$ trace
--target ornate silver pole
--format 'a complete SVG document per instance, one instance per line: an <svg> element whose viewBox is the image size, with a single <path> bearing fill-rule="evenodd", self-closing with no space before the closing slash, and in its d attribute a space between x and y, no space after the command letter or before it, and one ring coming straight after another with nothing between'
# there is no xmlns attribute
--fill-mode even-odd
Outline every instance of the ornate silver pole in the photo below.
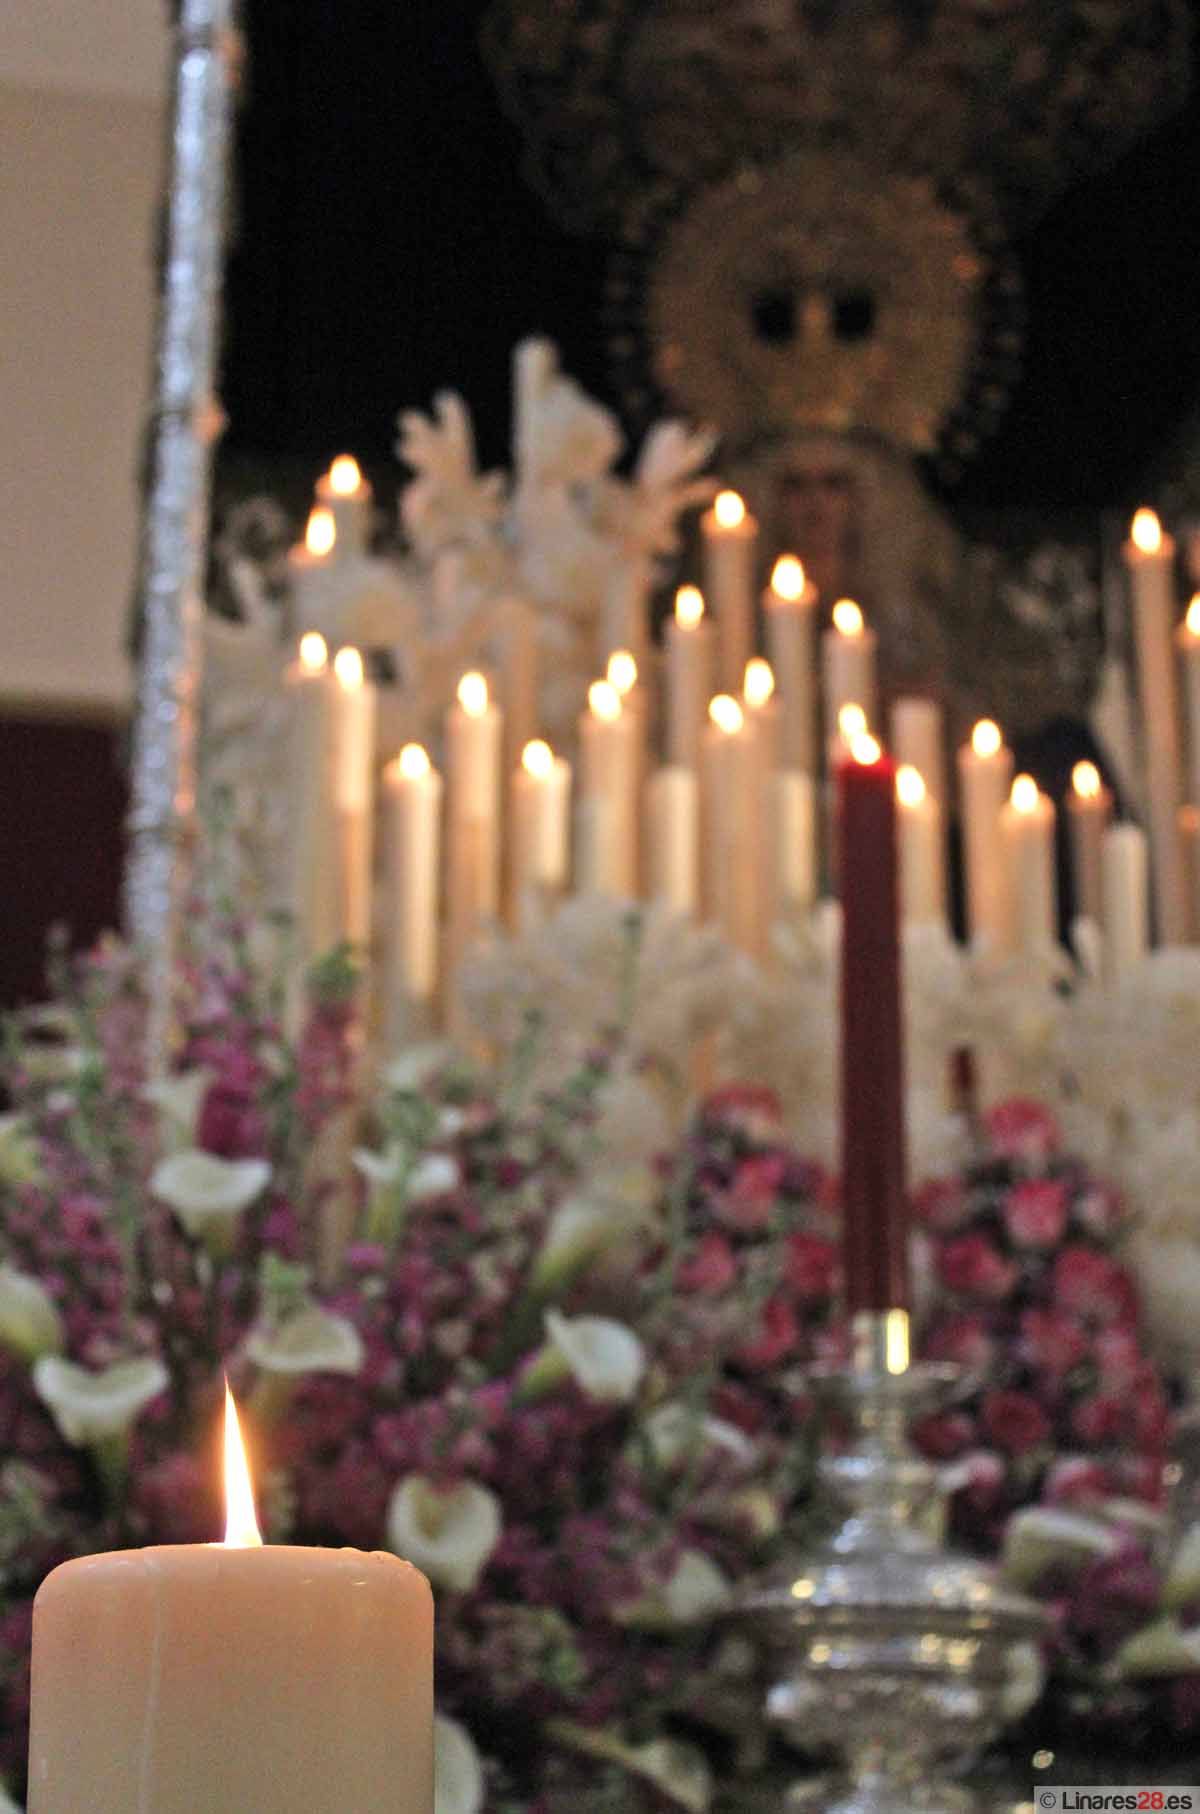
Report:
<svg viewBox="0 0 1200 1814"><path fill-rule="evenodd" d="M197 716L202 665L202 623L212 452L220 417L213 391L223 268L225 204L237 43L233 0L183 0L176 6L172 129L164 275L159 326L151 477L144 518L140 597L140 665L133 743L125 913L127 931L145 957L150 1012L148 1063L153 1072L165 1061L170 1034L171 996L178 933L194 832Z"/></svg>

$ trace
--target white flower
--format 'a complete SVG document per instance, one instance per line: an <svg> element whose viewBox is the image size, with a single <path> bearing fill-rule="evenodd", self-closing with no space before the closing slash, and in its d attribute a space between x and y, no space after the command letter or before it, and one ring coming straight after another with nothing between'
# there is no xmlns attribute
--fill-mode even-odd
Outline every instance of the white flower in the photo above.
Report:
<svg viewBox="0 0 1200 1814"><path fill-rule="evenodd" d="M361 1370L365 1356L364 1344L356 1328L345 1318L314 1304L301 1309L274 1328L260 1329L252 1333L247 1343L247 1353L257 1366L269 1373L288 1375L319 1372L355 1375Z"/></svg>
<svg viewBox="0 0 1200 1814"><path fill-rule="evenodd" d="M387 1089L396 1093L418 1093L427 1085L433 1076L449 1062L453 1055L453 1048L445 1041L421 1043L408 1048L386 1064L382 1072L382 1082Z"/></svg>
<svg viewBox="0 0 1200 1814"><path fill-rule="evenodd" d="M411 1475L402 1480L393 1493L388 1509L387 1534L390 1549L424 1571L435 1585L466 1592L475 1586L498 1542L502 1525L499 1499L488 1488L467 1481L443 1493L423 1476Z"/></svg>
<svg viewBox="0 0 1200 1814"><path fill-rule="evenodd" d="M1162 1599L1164 1606L1173 1611L1200 1596L1200 1523L1193 1523L1184 1534L1171 1560L1163 1590Z"/></svg>
<svg viewBox="0 0 1200 1814"><path fill-rule="evenodd" d="M262 1159L231 1160L194 1149L175 1154L159 1163L150 1180L151 1192L170 1207L193 1237L227 1236L239 1216L262 1195L271 1178L271 1165Z"/></svg>
<svg viewBox="0 0 1200 1814"><path fill-rule="evenodd" d="M630 1402L635 1396L645 1371L646 1359L642 1341L626 1325L611 1319L593 1316L568 1318L553 1309L545 1313L544 1323L550 1344L587 1396L600 1402Z"/></svg>
<svg viewBox="0 0 1200 1814"><path fill-rule="evenodd" d="M643 1428L654 1460L660 1467L671 1468L696 1449L720 1448L741 1461L752 1460L755 1447L746 1435L735 1426L723 1420L695 1410L682 1403L671 1402L660 1405L646 1418Z"/></svg>
<svg viewBox="0 0 1200 1814"><path fill-rule="evenodd" d="M1200 1630L1182 1631L1173 1618L1164 1617L1137 1632L1122 1645L1113 1661L1114 1672L1126 1678L1149 1677L1157 1678L1200 1672Z"/></svg>
<svg viewBox="0 0 1200 1814"><path fill-rule="evenodd" d="M1111 1557L1120 1546L1120 1537L1115 1529L1096 1518L1043 1506L1032 1506L1018 1512L1010 1519L1005 1535L1003 1561L1004 1574L1017 1586L1031 1586L1051 1564L1078 1568L1091 1561Z"/></svg>
<svg viewBox="0 0 1200 1814"><path fill-rule="evenodd" d="M445 1154L431 1152L417 1161L407 1180L405 1194L409 1203L419 1203L448 1194L458 1188L462 1179L461 1167L457 1159Z"/></svg>
<svg viewBox="0 0 1200 1814"><path fill-rule="evenodd" d="M0 1814L24 1814L24 1810L8 1796L4 1789L0 1786Z"/></svg>
<svg viewBox="0 0 1200 1814"><path fill-rule="evenodd" d="M467 1730L461 1723L441 1714L435 1714L434 1725L435 1787L434 1814L480 1814L484 1804L485 1785L482 1764L477 1750Z"/></svg>
<svg viewBox="0 0 1200 1814"><path fill-rule="evenodd" d="M385 1190L395 1185L400 1177L404 1162L402 1148L392 1144L380 1152L375 1152L369 1149L356 1149L351 1156L354 1166L373 1188Z"/></svg>
<svg viewBox="0 0 1200 1814"><path fill-rule="evenodd" d="M712 1802L714 1784L708 1764L697 1748L679 1741L660 1739L636 1746L625 1742L618 1733L577 1726L572 1722L558 1720L551 1723L548 1730L552 1738L580 1754L618 1763L631 1773L653 1783L658 1790L690 1814L706 1814Z"/></svg>
<svg viewBox="0 0 1200 1814"><path fill-rule="evenodd" d="M720 1569L703 1552L690 1549L683 1551L665 1590L665 1606L674 1624L688 1624L710 1619L729 1606L732 1595L730 1583Z"/></svg>
<svg viewBox="0 0 1200 1814"><path fill-rule="evenodd" d="M160 1135L164 1146L169 1152L188 1149L194 1146L201 1107L212 1080L212 1073L205 1067L196 1067L147 1084L144 1094L158 1110L160 1118Z"/></svg>
<svg viewBox="0 0 1200 1814"><path fill-rule="evenodd" d="M16 1188L37 1182L42 1175L36 1138L26 1118L18 1113L0 1114L0 1184Z"/></svg>
<svg viewBox="0 0 1200 1814"><path fill-rule="evenodd" d="M0 1265L0 1343L23 1360L32 1362L42 1355L61 1352L65 1341L62 1321L56 1306L40 1281L7 1265Z"/></svg>
<svg viewBox="0 0 1200 1814"><path fill-rule="evenodd" d="M32 1377L35 1391L51 1413L65 1441L74 1445L94 1445L125 1434L146 1406L169 1386L169 1375L160 1360L148 1356L117 1362L95 1373L58 1357L45 1355L35 1363Z"/></svg>
<svg viewBox="0 0 1200 1814"><path fill-rule="evenodd" d="M631 1198L581 1194L565 1200L553 1214L536 1265L534 1283L541 1291L550 1289L596 1258L629 1238L642 1219L640 1206Z"/></svg>
<svg viewBox="0 0 1200 1814"><path fill-rule="evenodd" d="M1035 1641L1023 1641L1012 1646L1008 1653L1008 1677L1002 1700L1003 1711L1006 1722L1015 1723L1036 1704L1041 1695L1045 1679L1045 1668L1040 1647Z"/></svg>

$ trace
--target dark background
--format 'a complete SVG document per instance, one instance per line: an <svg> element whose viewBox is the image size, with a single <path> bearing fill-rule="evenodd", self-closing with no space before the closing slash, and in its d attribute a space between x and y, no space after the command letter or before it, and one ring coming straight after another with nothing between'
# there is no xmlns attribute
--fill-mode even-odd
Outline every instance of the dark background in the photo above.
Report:
<svg viewBox="0 0 1200 1814"><path fill-rule="evenodd" d="M353 449L379 480L388 476L395 412L449 385L462 391L475 411L484 459L496 462L506 454L508 355L518 337L540 329L560 342L568 370L611 401L598 316L605 247L561 232L521 177L521 138L501 112L476 44L484 0L246 0L251 85L240 128L238 240L229 271L226 464L265 455L316 472L337 450ZM1127 504L1200 395L1200 101L1196 100L1109 171L1073 191L1018 247L1031 307L1024 374L1002 430L949 498L967 511Z"/></svg>

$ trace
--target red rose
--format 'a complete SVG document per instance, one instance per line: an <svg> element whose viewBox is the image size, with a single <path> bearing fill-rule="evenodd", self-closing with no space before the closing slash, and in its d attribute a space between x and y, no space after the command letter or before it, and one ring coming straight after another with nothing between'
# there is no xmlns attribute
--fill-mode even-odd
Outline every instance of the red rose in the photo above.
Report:
<svg viewBox="0 0 1200 1814"><path fill-rule="evenodd" d="M944 1478L947 1490L963 1496L973 1512L979 1516L985 1516L995 1510L1004 1497L1007 1478L1007 1466L1000 1456L989 1450L977 1449L960 1456L947 1471Z"/></svg>
<svg viewBox="0 0 1200 1814"><path fill-rule="evenodd" d="M680 1262L676 1272L676 1283L680 1290L708 1295L718 1294L729 1288L737 1278L737 1262L727 1239L715 1231L703 1236L691 1253Z"/></svg>
<svg viewBox="0 0 1200 1814"><path fill-rule="evenodd" d="M796 1347L799 1331L793 1307L787 1299L777 1296L769 1300L765 1308L759 1331L753 1340L738 1352L737 1359L746 1367L756 1370L767 1370L775 1366Z"/></svg>
<svg viewBox="0 0 1200 1814"><path fill-rule="evenodd" d="M1138 1448L1144 1452L1158 1453L1166 1449L1171 1427L1171 1414L1164 1395L1156 1379L1152 1376L1144 1378L1133 1394L1132 1405L1135 1441Z"/></svg>
<svg viewBox="0 0 1200 1814"><path fill-rule="evenodd" d="M1096 1336L1093 1347L1093 1354L1105 1389L1111 1393L1122 1394L1132 1391L1145 1365L1136 1334L1132 1328L1119 1326L1101 1330Z"/></svg>
<svg viewBox="0 0 1200 1814"><path fill-rule="evenodd" d="M785 1254L785 1277L789 1286L804 1303L812 1303L828 1299L833 1295L839 1266L839 1251L833 1243L812 1235L797 1233L788 1238Z"/></svg>
<svg viewBox="0 0 1200 1814"><path fill-rule="evenodd" d="M1126 1402L1113 1396L1097 1393L1079 1403L1072 1412L1071 1423L1072 1432L1078 1440L1088 1445L1100 1447L1115 1444L1122 1435L1128 1420L1128 1408Z"/></svg>
<svg viewBox="0 0 1200 1814"><path fill-rule="evenodd" d="M995 1344L981 1315L962 1313L945 1317L933 1327L923 1346L926 1359L948 1362L979 1372L985 1371L990 1365L994 1356Z"/></svg>
<svg viewBox="0 0 1200 1814"><path fill-rule="evenodd" d="M1137 1298L1132 1279L1126 1269L1108 1255L1080 1245L1072 1245L1062 1251L1054 1264L1053 1293L1058 1306L1094 1326L1133 1324L1137 1319Z"/></svg>
<svg viewBox="0 0 1200 1814"><path fill-rule="evenodd" d="M718 1212L724 1222L744 1232L755 1232L765 1229L778 1198L788 1162L782 1153L770 1153L745 1159L737 1168L730 1187L721 1200Z"/></svg>
<svg viewBox="0 0 1200 1814"><path fill-rule="evenodd" d="M1030 1180L1018 1184L1008 1193L1003 1210L1005 1224L1010 1238L1019 1247L1045 1248L1055 1246L1061 1241L1066 1228L1068 1207L1066 1186L1060 1181L1044 1180Z"/></svg>
<svg viewBox="0 0 1200 1814"><path fill-rule="evenodd" d="M989 1239L980 1232L957 1237L944 1244L938 1257L938 1272L943 1284L952 1292L993 1302L1001 1301L1009 1296L1017 1281L1018 1269L1014 1262L1006 1259Z"/></svg>
<svg viewBox="0 0 1200 1814"><path fill-rule="evenodd" d="M1107 1184L1089 1183L1076 1199L1073 1206L1073 1213L1076 1220L1090 1235L1101 1241L1108 1239L1118 1230L1126 1219L1125 1205L1119 1193Z"/></svg>
<svg viewBox="0 0 1200 1814"><path fill-rule="evenodd" d="M1054 1118L1042 1105L1029 1099L1014 1098L995 1106L984 1116L984 1126L993 1151L998 1155L1034 1165L1043 1163L1060 1145L1060 1131Z"/></svg>
<svg viewBox="0 0 1200 1814"><path fill-rule="evenodd" d="M1010 1390L997 1390L986 1395L981 1410L981 1426L997 1449L1012 1456L1020 1456L1045 1443L1051 1435L1050 1420L1037 1401L1026 1393Z"/></svg>
<svg viewBox="0 0 1200 1814"><path fill-rule="evenodd" d="M975 1439L976 1431L974 1421L964 1412L947 1411L926 1417L913 1430L914 1439L921 1452L932 1460L946 1461L962 1454Z"/></svg>
<svg viewBox="0 0 1200 1814"><path fill-rule="evenodd" d="M961 1179L934 1179L923 1185L914 1196L913 1209L916 1218L938 1232L949 1233L962 1226L968 1215L968 1199Z"/></svg>
<svg viewBox="0 0 1200 1814"><path fill-rule="evenodd" d="M1042 1489L1042 1498L1047 1504L1068 1506L1089 1503L1112 1495L1113 1487L1109 1473L1101 1464L1092 1458L1080 1455L1069 1455L1054 1463L1048 1472Z"/></svg>
<svg viewBox="0 0 1200 1814"><path fill-rule="evenodd" d="M1089 1343L1085 1331L1072 1317L1050 1310L1029 1309L1023 1312L1020 1321L1020 1336L1023 1355L1033 1367L1059 1380L1088 1357Z"/></svg>

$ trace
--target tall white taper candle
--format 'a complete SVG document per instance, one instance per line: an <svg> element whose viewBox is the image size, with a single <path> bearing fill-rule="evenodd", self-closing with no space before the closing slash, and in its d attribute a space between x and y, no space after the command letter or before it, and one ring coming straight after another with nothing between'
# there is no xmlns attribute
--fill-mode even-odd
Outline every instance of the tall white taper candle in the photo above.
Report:
<svg viewBox="0 0 1200 1814"><path fill-rule="evenodd" d="M1178 814L1182 799L1182 771L1173 637L1175 610L1173 581L1174 543L1162 530L1155 512L1143 508L1135 514L1124 553L1130 576L1146 769L1155 920L1161 943L1176 944L1185 941L1187 920Z"/></svg>

